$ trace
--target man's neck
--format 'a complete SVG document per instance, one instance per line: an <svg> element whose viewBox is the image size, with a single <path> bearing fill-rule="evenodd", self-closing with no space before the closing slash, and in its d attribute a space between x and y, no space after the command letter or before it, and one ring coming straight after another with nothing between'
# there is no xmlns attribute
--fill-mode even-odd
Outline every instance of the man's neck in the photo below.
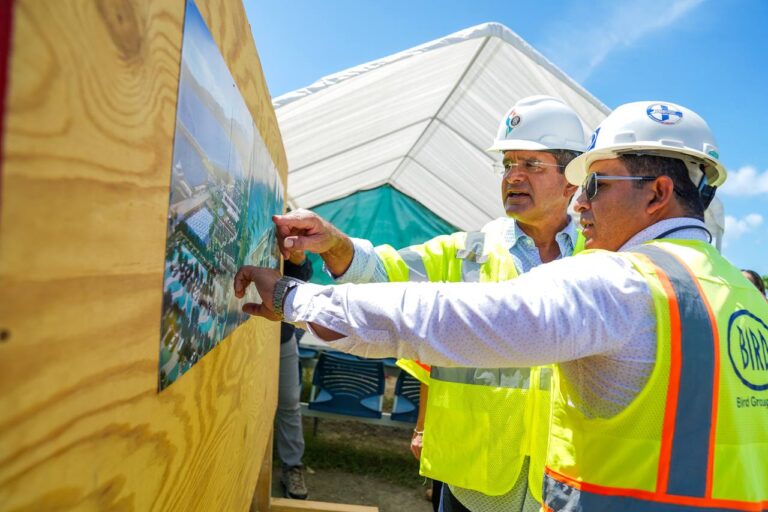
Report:
<svg viewBox="0 0 768 512"><path fill-rule="evenodd" d="M532 239L539 252L540 258L543 263L547 263L556 259L560 256L561 252L555 236L564 229L570 221L569 215L564 215L556 222L550 222L539 224L527 224L520 221L516 221L519 228Z"/></svg>
<svg viewBox="0 0 768 512"><path fill-rule="evenodd" d="M620 252L629 250L641 244L658 238L681 239L688 239L705 241L709 241L711 236L704 222L698 219L687 217L679 217L675 218L665 218L646 227L636 233L621 246L618 250Z"/></svg>

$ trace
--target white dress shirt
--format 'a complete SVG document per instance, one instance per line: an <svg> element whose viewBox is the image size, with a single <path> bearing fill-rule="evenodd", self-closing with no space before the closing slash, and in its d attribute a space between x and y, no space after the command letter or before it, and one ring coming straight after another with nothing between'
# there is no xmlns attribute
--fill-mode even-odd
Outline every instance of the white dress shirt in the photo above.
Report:
<svg viewBox="0 0 768 512"><path fill-rule="evenodd" d="M557 363L581 400L576 406L590 417L609 417L621 411L644 386L655 362L656 322L650 291L644 277L626 260L612 252L599 252L586 256L562 259L536 268L512 281L501 283L397 283L321 287L310 283L296 287L286 298L284 309L287 321L316 323L346 336L329 344L336 349L370 358L401 357L441 366L496 367L534 366ZM683 228L670 234L666 238L708 240L705 224L692 218L675 218L654 224L631 238L619 251L627 251L672 229Z"/></svg>

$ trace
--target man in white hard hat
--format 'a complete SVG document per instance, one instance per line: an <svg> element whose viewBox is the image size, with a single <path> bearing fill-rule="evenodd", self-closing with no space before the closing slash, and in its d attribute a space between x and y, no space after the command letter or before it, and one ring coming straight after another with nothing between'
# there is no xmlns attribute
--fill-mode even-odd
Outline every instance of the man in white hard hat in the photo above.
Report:
<svg viewBox="0 0 768 512"><path fill-rule="evenodd" d="M246 312L274 319L285 315L289 321L310 322L316 333L339 349L370 357L400 355L438 364L471 364L477 366L558 364L544 488L545 510L699 511L768 509L768 331L768 306L745 278L710 245L703 218L704 208L726 176L710 129L697 113L672 103L651 101L626 104L616 109L595 132L590 150L570 163L565 173L571 182L584 184L577 201L588 249L601 249L551 263L509 283L414 286L402 284L327 287L291 282L270 269L243 268L236 278L235 293L241 296L248 282L255 282L265 304L244 306Z"/></svg>
<svg viewBox="0 0 768 512"><path fill-rule="evenodd" d="M328 269L343 282L426 281L496 281L512 279L540 264L571 255L579 244L576 226L565 211L576 188L565 180L563 168L586 148L586 137L577 113L560 100L546 95L520 99L502 118L490 151L499 155L498 171L501 178L501 198L508 217L497 219L474 233L455 233L397 251L388 245L374 249L368 241L351 239L311 212L297 211L275 219L286 254L298 249L320 253ZM420 473L449 485L442 487L442 512L482 511L539 511L548 428L548 415L551 399L551 368L497 368L493 369L429 367L410 360L400 360L397 364L423 382L421 399L423 424L417 424L412 444L417 454L420 446Z"/></svg>

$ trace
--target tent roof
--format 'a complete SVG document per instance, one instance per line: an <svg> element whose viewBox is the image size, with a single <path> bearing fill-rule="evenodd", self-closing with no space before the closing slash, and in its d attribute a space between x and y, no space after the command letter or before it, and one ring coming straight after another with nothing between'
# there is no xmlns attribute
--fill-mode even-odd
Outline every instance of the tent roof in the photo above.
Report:
<svg viewBox="0 0 768 512"><path fill-rule="evenodd" d="M388 184L418 201L446 221L462 229L477 229L486 222L504 214L499 197L499 180L491 171L492 157L484 151L491 143L501 116L520 98L536 94L547 94L561 98L579 114L591 132L610 110L509 29L499 23L487 23L470 28L402 52L325 77L310 86L275 98L274 103L289 162L288 206L309 208L359 191Z"/></svg>

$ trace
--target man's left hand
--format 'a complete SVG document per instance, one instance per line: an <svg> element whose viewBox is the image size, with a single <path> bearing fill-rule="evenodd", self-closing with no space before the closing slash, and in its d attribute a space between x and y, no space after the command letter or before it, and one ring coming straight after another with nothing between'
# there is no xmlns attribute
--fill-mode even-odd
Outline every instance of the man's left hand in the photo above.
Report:
<svg viewBox="0 0 768 512"><path fill-rule="evenodd" d="M273 308L273 303L274 289L277 282L282 276L278 271L270 268L263 268L252 266L243 266L238 271L234 279L234 290L236 298L242 298L245 294L246 289L252 282L256 287L258 293L262 300L262 304L251 303L247 303L242 307L242 311L250 315L256 316L260 316L272 321L277 321L281 319L275 312Z"/></svg>

